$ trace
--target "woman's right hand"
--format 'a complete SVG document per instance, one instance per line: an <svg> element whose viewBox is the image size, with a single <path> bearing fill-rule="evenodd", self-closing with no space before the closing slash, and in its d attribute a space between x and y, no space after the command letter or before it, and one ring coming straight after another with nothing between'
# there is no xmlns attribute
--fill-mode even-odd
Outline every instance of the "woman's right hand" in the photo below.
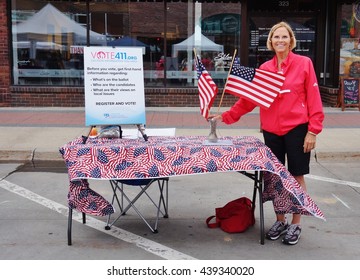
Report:
<svg viewBox="0 0 360 280"><path fill-rule="evenodd" d="M222 115L220 114L216 115L209 115L207 119L208 121L212 119L218 121L222 121Z"/></svg>

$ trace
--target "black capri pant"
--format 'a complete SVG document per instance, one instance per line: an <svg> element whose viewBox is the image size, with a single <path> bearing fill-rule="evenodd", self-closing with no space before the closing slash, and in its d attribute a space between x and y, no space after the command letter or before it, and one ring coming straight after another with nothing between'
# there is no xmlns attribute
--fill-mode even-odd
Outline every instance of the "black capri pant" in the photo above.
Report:
<svg viewBox="0 0 360 280"><path fill-rule="evenodd" d="M265 143L271 150L279 160L281 162L285 165L287 159L287 168L290 173L294 176L298 176L308 174L310 170L309 166L310 162L310 152L304 154L304 140L308 130L308 123L302 124L294 128L284 135L280 136L263 130L263 134Z"/></svg>

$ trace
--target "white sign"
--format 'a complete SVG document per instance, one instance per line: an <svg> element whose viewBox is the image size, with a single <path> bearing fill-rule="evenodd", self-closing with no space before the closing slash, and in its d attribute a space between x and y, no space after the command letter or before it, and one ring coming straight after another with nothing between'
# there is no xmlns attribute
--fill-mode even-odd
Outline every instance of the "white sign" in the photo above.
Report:
<svg viewBox="0 0 360 280"><path fill-rule="evenodd" d="M84 47L84 73L85 95L85 121L87 126L94 125L110 125L133 124L145 124L146 121L145 110L144 85L142 48L110 47Z"/></svg>

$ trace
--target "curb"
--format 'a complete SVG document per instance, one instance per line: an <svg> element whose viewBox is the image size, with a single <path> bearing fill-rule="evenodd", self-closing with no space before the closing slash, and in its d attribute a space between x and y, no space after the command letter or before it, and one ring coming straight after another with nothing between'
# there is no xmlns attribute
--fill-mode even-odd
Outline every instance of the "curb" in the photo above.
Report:
<svg viewBox="0 0 360 280"><path fill-rule="evenodd" d="M316 159L319 160L331 160L329 161L338 160L359 161L360 159L360 151L356 151L338 152L321 152L317 151L316 154Z"/></svg>
<svg viewBox="0 0 360 280"><path fill-rule="evenodd" d="M8 151L0 150L0 162L5 163L21 163L31 161L33 158L33 152L32 150L16 151Z"/></svg>

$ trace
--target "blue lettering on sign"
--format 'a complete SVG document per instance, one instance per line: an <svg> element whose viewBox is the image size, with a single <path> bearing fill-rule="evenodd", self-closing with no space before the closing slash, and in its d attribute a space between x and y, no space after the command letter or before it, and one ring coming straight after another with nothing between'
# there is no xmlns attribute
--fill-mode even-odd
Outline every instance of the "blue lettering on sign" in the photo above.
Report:
<svg viewBox="0 0 360 280"><path fill-rule="evenodd" d="M115 56L116 59L121 60L131 61L135 61L137 60L137 56L133 55L127 55L127 52L117 52Z"/></svg>

